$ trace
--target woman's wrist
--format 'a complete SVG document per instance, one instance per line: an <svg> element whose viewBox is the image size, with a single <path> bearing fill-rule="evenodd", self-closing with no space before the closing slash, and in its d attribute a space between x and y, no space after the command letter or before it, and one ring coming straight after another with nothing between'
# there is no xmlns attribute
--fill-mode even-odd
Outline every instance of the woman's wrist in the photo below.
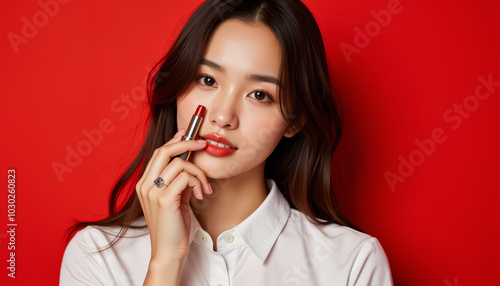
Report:
<svg viewBox="0 0 500 286"><path fill-rule="evenodd" d="M184 260L161 260L163 261L155 260L150 260L149 266L145 281L144 282L144 286L157 286L161 285L170 286L176 286L180 285L180 281Z"/></svg>

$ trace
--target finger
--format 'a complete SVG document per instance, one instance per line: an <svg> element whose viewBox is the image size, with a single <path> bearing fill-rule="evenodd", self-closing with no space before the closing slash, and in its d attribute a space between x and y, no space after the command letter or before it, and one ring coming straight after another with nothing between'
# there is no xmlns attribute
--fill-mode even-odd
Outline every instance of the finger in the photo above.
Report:
<svg viewBox="0 0 500 286"><path fill-rule="evenodd" d="M182 136L185 132L185 129L183 128L177 132L172 138L171 140L170 140L165 144L162 146L168 145L173 143L178 142L182 140ZM147 174L157 154L158 154L159 148L157 148L153 153L153 155L147 166L145 171L144 174Z"/></svg>
<svg viewBox="0 0 500 286"><path fill-rule="evenodd" d="M164 192L160 196L159 200L165 199L169 201L176 197L180 201L181 197L181 193L188 187L192 188L193 194L197 199L202 200L203 196L201 182L194 176L186 172L181 172L170 184Z"/></svg>
<svg viewBox="0 0 500 286"><path fill-rule="evenodd" d="M201 139L197 139L199 140L186 140L177 142L170 144L166 144L158 149L158 154L163 155L167 154L166 155L170 158L180 155L187 151L195 151L204 149L204 147L208 144L206 140Z"/></svg>
<svg viewBox="0 0 500 286"><path fill-rule="evenodd" d="M192 151L200 150L206 147L207 142L204 140L186 140L169 145L165 145L158 149L157 155L153 161L151 166L147 174L143 183L148 189L152 185L154 181L165 168L170 161L172 157L179 155L189 150Z"/></svg>
<svg viewBox="0 0 500 286"><path fill-rule="evenodd" d="M155 160L158 153L158 148L153 153L148 163L142 176L136 185L136 189L137 195L141 205L144 215L148 223L148 216L145 214L148 214L150 210L150 201L148 197L150 188L142 187L144 180L148 177L149 171L151 166ZM179 130L167 144L177 142L181 140L182 136L185 132L185 128Z"/></svg>
<svg viewBox="0 0 500 286"><path fill-rule="evenodd" d="M155 159L158 152L159 147L153 153L143 174L143 175L138 182L139 187L141 185L142 185L143 182L145 178L146 178L150 168ZM183 128L177 132L171 140L170 140L165 144L163 146L177 142L178 142L182 139L182 135L185 133L185 129Z"/></svg>
<svg viewBox="0 0 500 286"><path fill-rule="evenodd" d="M168 165L161 173L159 176L166 182L169 184L174 180L177 175L184 171L196 177L202 184L204 192L208 194L212 193L210 188L208 184L208 180L204 171L192 163L179 158L174 158Z"/></svg>
<svg viewBox="0 0 500 286"><path fill-rule="evenodd" d="M182 128L165 144L163 145L167 145L172 143L181 141L182 140L182 136L185 134L185 130L186 129Z"/></svg>

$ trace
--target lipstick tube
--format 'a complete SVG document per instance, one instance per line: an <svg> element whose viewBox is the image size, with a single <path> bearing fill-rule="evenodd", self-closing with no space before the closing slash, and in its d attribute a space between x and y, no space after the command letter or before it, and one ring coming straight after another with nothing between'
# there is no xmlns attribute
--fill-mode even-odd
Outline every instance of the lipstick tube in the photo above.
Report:
<svg viewBox="0 0 500 286"><path fill-rule="evenodd" d="M204 117L205 112L206 108L202 105L199 105L196 110L196 111L192 117L186 132L185 136L183 136L182 140L192 140L196 137ZM191 156L191 151L187 151L179 156L180 158L185 160L185 161L189 160L190 154Z"/></svg>

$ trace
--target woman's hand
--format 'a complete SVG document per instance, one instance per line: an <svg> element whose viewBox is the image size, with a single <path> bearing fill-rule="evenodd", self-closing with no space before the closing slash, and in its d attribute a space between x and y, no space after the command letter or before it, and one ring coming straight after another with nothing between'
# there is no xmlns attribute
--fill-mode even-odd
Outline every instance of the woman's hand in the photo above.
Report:
<svg viewBox="0 0 500 286"><path fill-rule="evenodd" d="M204 149L207 143L205 140L193 140L181 141L184 130L182 129L166 144L155 150L147 166L143 175L136 185L136 190L149 230L151 242L151 254L150 267L145 282L155 280L151 278L153 271L158 278L158 273L166 273L161 270L167 270L172 275L172 265L177 273L175 281L179 281L183 263L188 254L191 223L189 207L191 191L198 200L203 200L203 192L210 195L213 191L207 180L205 173L191 162L187 162L179 158L175 158L170 162L172 158L189 150L194 151ZM159 189L153 182L159 177L164 180L164 185ZM162 277L164 281L174 277Z"/></svg>

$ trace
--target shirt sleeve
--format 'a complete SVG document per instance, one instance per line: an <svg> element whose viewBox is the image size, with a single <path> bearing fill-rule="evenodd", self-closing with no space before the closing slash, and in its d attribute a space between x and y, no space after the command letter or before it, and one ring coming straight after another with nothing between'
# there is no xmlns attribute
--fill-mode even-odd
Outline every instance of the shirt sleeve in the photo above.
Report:
<svg viewBox="0 0 500 286"><path fill-rule="evenodd" d="M355 261L349 278L349 286L363 286L367 285L376 286L393 286L391 271L387 257L380 243L375 237L368 238L370 239L365 240Z"/></svg>
<svg viewBox="0 0 500 286"><path fill-rule="evenodd" d="M94 239L88 229L85 229L78 232L72 239L67 246L64 253L60 273L60 286L72 285L76 286L85 285L115 285L109 274L106 270L106 266L100 253L91 253L97 251L96 247L93 247Z"/></svg>

